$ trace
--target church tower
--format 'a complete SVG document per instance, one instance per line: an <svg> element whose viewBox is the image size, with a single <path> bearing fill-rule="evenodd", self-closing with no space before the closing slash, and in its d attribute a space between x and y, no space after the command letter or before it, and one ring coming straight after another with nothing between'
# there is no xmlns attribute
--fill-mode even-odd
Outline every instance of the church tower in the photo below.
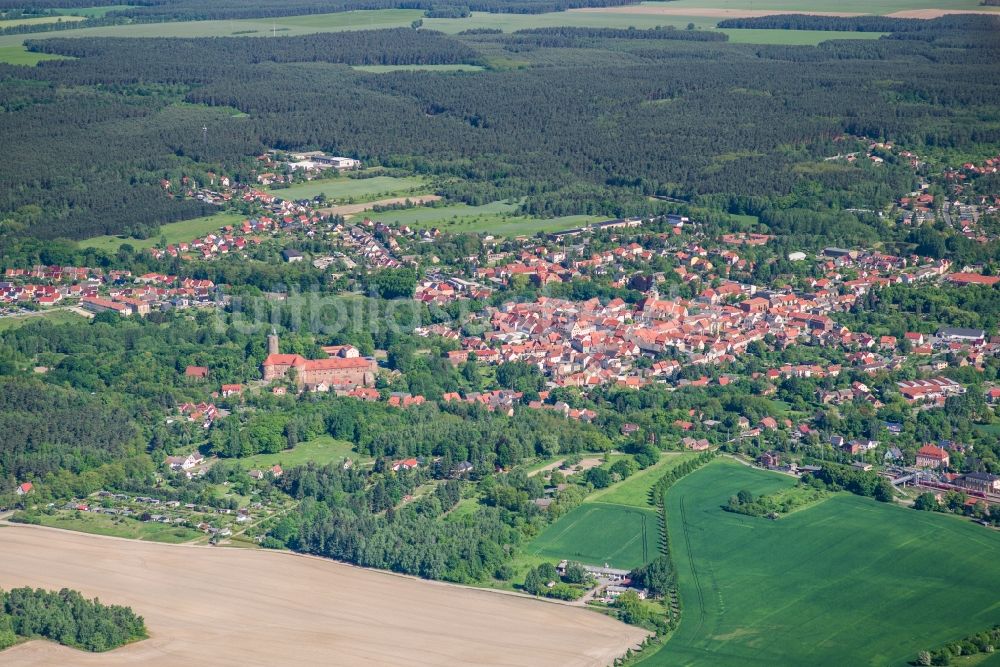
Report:
<svg viewBox="0 0 1000 667"><path fill-rule="evenodd" d="M275 354L279 354L279 339L275 329L272 327L272 331L268 338L268 354L271 355Z"/></svg>

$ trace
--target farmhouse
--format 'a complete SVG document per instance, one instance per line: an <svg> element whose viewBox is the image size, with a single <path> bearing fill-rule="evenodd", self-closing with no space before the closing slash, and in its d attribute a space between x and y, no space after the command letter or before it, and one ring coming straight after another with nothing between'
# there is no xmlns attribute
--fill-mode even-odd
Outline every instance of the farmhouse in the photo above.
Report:
<svg viewBox="0 0 1000 667"><path fill-rule="evenodd" d="M25 482L16 487L16 494L20 496L26 495L31 492L33 488L33 484L29 482Z"/></svg>
<svg viewBox="0 0 1000 667"><path fill-rule="evenodd" d="M187 471L204 462L204 458L199 452L195 452L186 456L168 456L165 462L172 470L179 471Z"/></svg>

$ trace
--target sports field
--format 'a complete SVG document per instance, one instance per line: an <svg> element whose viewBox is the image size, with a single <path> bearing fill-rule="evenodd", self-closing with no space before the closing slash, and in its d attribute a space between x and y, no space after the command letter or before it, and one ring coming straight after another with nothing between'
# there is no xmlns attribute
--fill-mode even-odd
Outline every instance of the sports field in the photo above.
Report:
<svg viewBox="0 0 1000 667"><path fill-rule="evenodd" d="M718 460L681 480L668 491L667 518L684 611L679 629L662 649L642 662L644 666L863 665L905 665L921 651L1000 623L1000 534L954 517L931 514L842 494L774 522L725 512L719 506L741 488L760 495L795 483L791 478L743 466L730 460Z"/></svg>
<svg viewBox="0 0 1000 667"><path fill-rule="evenodd" d="M224 226L239 223L247 217L245 215L233 213L221 213L214 215L208 216L162 225L158 233L147 239L142 240L119 236L102 236L84 240L79 243L83 247L91 247L114 253L122 245L126 243L137 249L151 248L159 242L162 236L169 243L175 243L191 241L195 238L218 230Z"/></svg>
<svg viewBox="0 0 1000 667"><path fill-rule="evenodd" d="M428 192L428 184L425 178L419 177L402 177L376 176L371 178L357 179L345 177L315 180L305 183L295 184L287 188L269 188L267 192L283 199L310 199L322 193L329 200L337 200L354 199L358 201L376 200L385 197Z"/></svg>
<svg viewBox="0 0 1000 667"><path fill-rule="evenodd" d="M594 502L581 505L555 521L525 547L525 553L531 556L543 556L554 562L562 559L575 560L588 564L599 565L606 563L615 568L631 569L652 560L658 552L660 534L658 517L655 510L621 505Z"/></svg>

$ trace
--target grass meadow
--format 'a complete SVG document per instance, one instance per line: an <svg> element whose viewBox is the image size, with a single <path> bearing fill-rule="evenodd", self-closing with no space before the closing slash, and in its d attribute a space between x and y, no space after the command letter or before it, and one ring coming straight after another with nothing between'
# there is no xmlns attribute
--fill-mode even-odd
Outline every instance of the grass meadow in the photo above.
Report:
<svg viewBox="0 0 1000 667"><path fill-rule="evenodd" d="M756 494L772 492L795 483L791 478L747 467L729 460L718 460L680 480L667 493L667 519L684 612L680 626L664 647L641 662L644 667L675 666L745 667L759 665L905 665L919 652L1000 623L1000 534L956 517L925 513L843 493L776 521L723 512L720 506L741 488Z"/></svg>
<svg viewBox="0 0 1000 667"><path fill-rule="evenodd" d="M214 215L206 216L162 225L158 233L147 239L137 239L121 236L105 236L95 237L80 242L81 247L91 247L109 252L115 252L122 245L126 243L137 249L144 249L154 247L160 240L162 236L169 243L187 242L199 237L217 231L223 226L236 224L242 222L247 216L236 213L220 213Z"/></svg>
<svg viewBox="0 0 1000 667"><path fill-rule="evenodd" d="M453 233L481 233L502 236L532 235L538 232L550 232L568 229L607 219L599 216L577 215L552 218L538 218L516 214L518 204L504 202L494 202L481 206L472 206L460 203L433 207L419 207L368 214L372 219L395 225L407 225L417 228L437 227Z"/></svg>
<svg viewBox="0 0 1000 667"><path fill-rule="evenodd" d="M268 469L277 464L286 469L312 462L322 465L341 462L344 458L350 458L357 463L363 461L366 457L358 455L352 448L352 443L340 440L324 435L309 441L300 443L291 449L271 454L259 454L254 456L238 459L239 463L247 470L256 469Z"/></svg>
<svg viewBox="0 0 1000 667"><path fill-rule="evenodd" d="M54 515L37 514L41 525L87 533L150 541L170 543L179 543L188 542L203 537L201 532L181 526L150 522L144 522L126 517L117 517L81 512L61 512Z"/></svg>
<svg viewBox="0 0 1000 667"><path fill-rule="evenodd" d="M698 456L696 452L665 453L656 464L634 474L622 482L596 492L587 498L584 503L596 502L646 508L650 508L654 506L650 501L650 493L652 488L661 477L670 470L682 463Z"/></svg>
<svg viewBox="0 0 1000 667"><path fill-rule="evenodd" d="M374 176L370 178L359 179L344 177L314 180L304 183L295 184L287 188L269 188L267 191L277 197L295 200L310 199L322 193L331 201L351 200L367 201L410 194L425 194L429 188L427 180L419 176L405 177Z"/></svg>

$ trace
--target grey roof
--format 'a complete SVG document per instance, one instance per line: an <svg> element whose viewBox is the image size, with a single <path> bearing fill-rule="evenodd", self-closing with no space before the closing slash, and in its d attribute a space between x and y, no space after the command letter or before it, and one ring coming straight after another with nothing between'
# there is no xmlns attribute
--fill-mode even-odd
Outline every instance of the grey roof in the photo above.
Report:
<svg viewBox="0 0 1000 667"><path fill-rule="evenodd" d="M981 338L985 337L985 331L980 329L952 327L944 327L939 330L937 335L941 337Z"/></svg>

